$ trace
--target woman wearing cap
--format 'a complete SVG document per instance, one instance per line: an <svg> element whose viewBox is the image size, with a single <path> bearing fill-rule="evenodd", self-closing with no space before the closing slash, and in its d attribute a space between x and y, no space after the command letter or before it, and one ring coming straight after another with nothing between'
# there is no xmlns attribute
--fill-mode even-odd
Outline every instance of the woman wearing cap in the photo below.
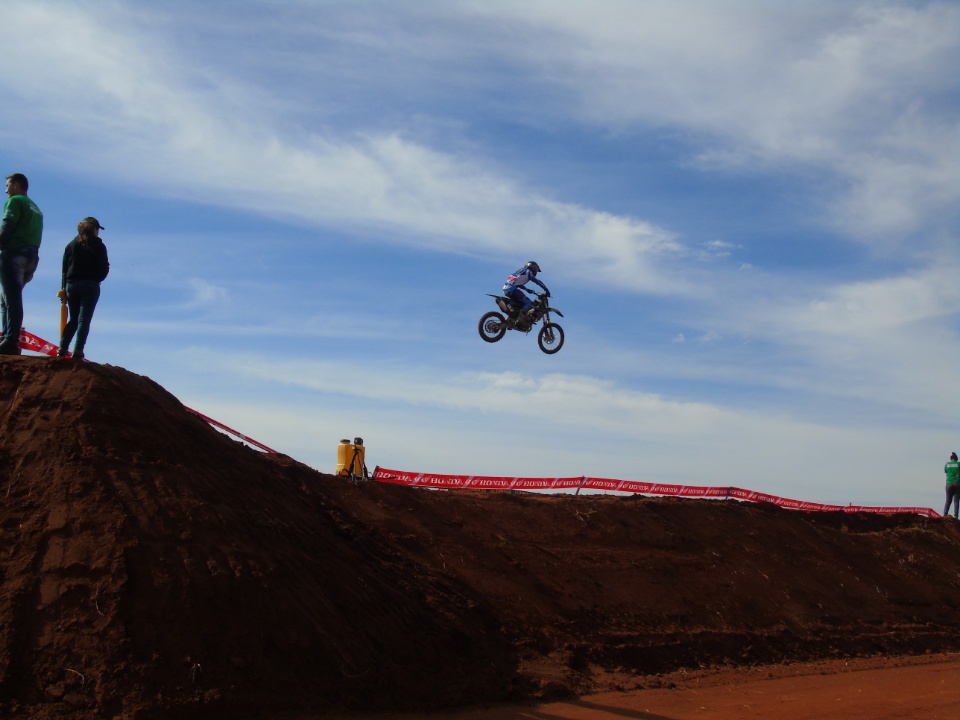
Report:
<svg viewBox="0 0 960 720"><path fill-rule="evenodd" d="M61 287L65 292L69 315L59 344L58 357L66 357L70 343L76 335L73 357L82 360L93 314L100 296L100 283L108 276L109 266L107 250L98 233L103 227L96 218L86 217L78 225L78 235L66 246L63 258Z"/></svg>

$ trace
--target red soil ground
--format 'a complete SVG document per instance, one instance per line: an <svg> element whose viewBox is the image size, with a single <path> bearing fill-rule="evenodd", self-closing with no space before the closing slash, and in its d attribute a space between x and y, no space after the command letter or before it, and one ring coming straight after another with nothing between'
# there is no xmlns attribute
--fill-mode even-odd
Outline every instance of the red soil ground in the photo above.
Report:
<svg viewBox="0 0 960 720"><path fill-rule="evenodd" d="M960 715L960 655L811 662L760 667L683 672L646 679L647 689L589 695L570 701L509 706L481 707L449 713L392 713L335 715L298 715L287 720L373 720L625 720L742 720L750 718L784 720L956 720Z"/></svg>
<svg viewBox="0 0 960 720"><path fill-rule="evenodd" d="M451 712L470 707L471 717L598 717L607 702L611 718L701 717L619 706L610 698L654 698L694 678L703 686L742 688L813 661L833 677L853 661L938 672L957 669L955 657L939 655L960 651L960 525L951 520L836 513L804 513L727 501L438 492L336 479L282 456L258 453L213 430L154 382L117 367L44 358L0 358L0 718L313 718L338 713ZM907 697L923 683L916 679L900 690ZM579 706L594 715L563 715Z"/></svg>

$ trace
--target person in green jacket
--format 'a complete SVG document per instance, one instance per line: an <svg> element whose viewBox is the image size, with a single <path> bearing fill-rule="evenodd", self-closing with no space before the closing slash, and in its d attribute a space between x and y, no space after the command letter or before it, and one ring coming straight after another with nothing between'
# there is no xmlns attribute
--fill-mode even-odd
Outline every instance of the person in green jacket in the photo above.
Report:
<svg viewBox="0 0 960 720"><path fill-rule="evenodd" d="M948 516L951 503L953 501L954 509L954 518L958 520L958 511L960 511L960 463L956 452L953 452L950 457L944 468L946 476L946 502L943 514L944 517Z"/></svg>
<svg viewBox="0 0 960 720"><path fill-rule="evenodd" d="M23 319L22 288L32 279L37 267L43 227L43 215L35 203L27 196L28 180L22 173L14 173L6 178L6 192L8 196L0 223L0 332L0 355L20 355L19 337Z"/></svg>

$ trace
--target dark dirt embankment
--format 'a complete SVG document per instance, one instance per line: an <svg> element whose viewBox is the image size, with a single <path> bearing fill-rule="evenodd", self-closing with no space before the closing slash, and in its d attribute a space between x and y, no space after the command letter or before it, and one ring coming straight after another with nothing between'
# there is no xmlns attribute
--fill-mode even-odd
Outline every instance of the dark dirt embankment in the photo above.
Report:
<svg viewBox="0 0 960 720"><path fill-rule="evenodd" d="M23 357L0 360L0 715L36 718L268 717L287 710L360 709L425 709L607 690L611 672L648 674L688 667L767 663L837 657L960 650L960 528L955 521L904 516L796 512L737 502L436 492L338 480L284 457L251 450L212 429L151 380L112 366Z"/></svg>

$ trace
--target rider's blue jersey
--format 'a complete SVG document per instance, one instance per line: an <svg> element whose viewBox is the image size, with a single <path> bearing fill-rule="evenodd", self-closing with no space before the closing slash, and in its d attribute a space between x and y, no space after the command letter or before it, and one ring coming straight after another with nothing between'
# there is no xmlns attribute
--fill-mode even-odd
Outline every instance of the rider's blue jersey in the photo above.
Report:
<svg viewBox="0 0 960 720"><path fill-rule="evenodd" d="M503 287L503 291L507 292L516 288L521 288L531 281L541 287L545 292L549 292L546 286L536 278L534 273L525 266L508 276L507 281ZM524 291L528 292L524 287Z"/></svg>

